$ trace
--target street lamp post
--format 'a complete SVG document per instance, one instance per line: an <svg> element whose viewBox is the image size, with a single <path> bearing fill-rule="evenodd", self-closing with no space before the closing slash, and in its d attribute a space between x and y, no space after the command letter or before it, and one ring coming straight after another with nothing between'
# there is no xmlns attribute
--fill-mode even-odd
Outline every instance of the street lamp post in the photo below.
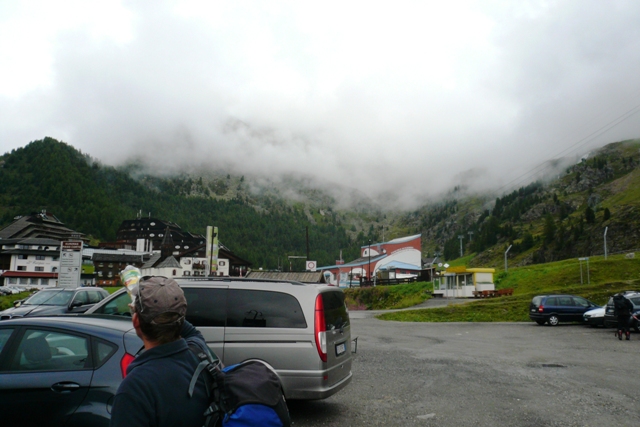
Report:
<svg viewBox="0 0 640 427"><path fill-rule="evenodd" d="M505 272L509 271L508 270L507 257L507 255L512 246L511 244L507 249L504 254L505 266Z"/></svg>
<svg viewBox="0 0 640 427"><path fill-rule="evenodd" d="M370 250L371 244L371 240L369 240L368 243L368 275L369 283L371 283L371 267L370 269L371 255Z"/></svg>

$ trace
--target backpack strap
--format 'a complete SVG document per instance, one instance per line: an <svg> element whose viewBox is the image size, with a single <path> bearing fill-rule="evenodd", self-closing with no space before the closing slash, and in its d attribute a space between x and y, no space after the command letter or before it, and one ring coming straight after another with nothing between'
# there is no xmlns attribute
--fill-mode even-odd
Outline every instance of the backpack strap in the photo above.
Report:
<svg viewBox="0 0 640 427"><path fill-rule="evenodd" d="M189 343L188 348L196 357L200 361L195 370L188 389L189 397L192 397L196 385L199 377L204 374L205 383L207 395L209 398L209 405L204 412L205 420L204 426L219 426L222 419L222 414L226 412L224 403L226 394L224 390L224 379L220 367L220 359L214 359L195 344Z"/></svg>
<svg viewBox="0 0 640 427"><path fill-rule="evenodd" d="M194 373L190 382L189 389L188 388L189 397L193 397L193 392L198 379L203 370L205 370L210 362L207 360L202 360L198 365ZM209 394L209 389L208 392Z"/></svg>

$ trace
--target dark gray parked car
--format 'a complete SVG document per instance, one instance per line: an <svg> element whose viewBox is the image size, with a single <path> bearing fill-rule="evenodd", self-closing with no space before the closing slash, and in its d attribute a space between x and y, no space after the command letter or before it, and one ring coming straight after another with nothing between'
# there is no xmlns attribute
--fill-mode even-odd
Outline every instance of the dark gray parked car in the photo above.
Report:
<svg viewBox="0 0 640 427"><path fill-rule="evenodd" d="M582 297L571 295L540 295L533 298L530 304L529 313L530 319L541 325L547 323L552 326L556 326L559 322L584 322L583 315L586 311L601 307L596 304Z"/></svg>
<svg viewBox="0 0 640 427"><path fill-rule="evenodd" d="M64 316L19 318L0 322L0 423L3 427L26 426L78 426L105 427L109 425L112 400L129 364L144 346L132 326L131 319L108 316L83 316L70 315Z"/></svg>
<svg viewBox="0 0 640 427"><path fill-rule="evenodd" d="M69 288L50 288L41 290L26 299L16 304L16 307L10 308L0 312L0 320L5 320L17 317L34 316L41 316L72 313L82 313L86 311L93 305L101 301L109 295L107 291L101 288L91 287L80 287L75 289Z"/></svg>

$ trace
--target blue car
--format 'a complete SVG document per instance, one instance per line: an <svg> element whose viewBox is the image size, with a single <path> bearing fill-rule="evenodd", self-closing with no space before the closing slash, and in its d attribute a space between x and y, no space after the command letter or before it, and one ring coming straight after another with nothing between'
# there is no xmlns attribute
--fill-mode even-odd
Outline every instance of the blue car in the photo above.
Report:
<svg viewBox="0 0 640 427"><path fill-rule="evenodd" d="M571 295L540 295L533 298L530 304L529 313L529 317L539 325L543 325L547 323L552 326L556 326L561 322L584 322L583 314L588 311L600 306L582 297Z"/></svg>
<svg viewBox="0 0 640 427"><path fill-rule="evenodd" d="M124 376L128 365L143 348L143 343L136 334L130 318L119 318L111 316L83 316L69 315L48 317L29 317L0 321L0 424L5 427L22 426L89 426L96 427L109 425L111 407L115 393Z"/></svg>

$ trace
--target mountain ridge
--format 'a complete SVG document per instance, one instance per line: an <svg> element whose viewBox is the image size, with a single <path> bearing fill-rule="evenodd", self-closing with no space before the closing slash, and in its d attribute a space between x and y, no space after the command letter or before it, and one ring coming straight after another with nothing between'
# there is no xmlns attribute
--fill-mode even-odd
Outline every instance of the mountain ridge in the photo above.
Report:
<svg viewBox="0 0 640 427"><path fill-rule="evenodd" d="M254 263L254 267L279 268L287 255L306 254L306 229L310 230L311 250L309 256L321 265L333 264L343 251L345 260L358 257L360 246L405 235L422 234L423 255L451 260L460 257L460 243L470 265L501 267L505 250L510 246L510 262L521 265L596 254L603 251L602 230L607 227L612 251L633 250L640 232L640 218L638 214L640 179L640 139L610 143L582 158L578 163L561 160L547 162L552 168L535 171L540 179L496 197L494 192L470 194L463 185L455 186L449 193L413 209L390 209L364 194L337 186L317 182L307 177L290 175L282 177L236 176L221 170L202 170L163 176L153 175L139 159L118 167L107 166L63 142L49 137L0 156L0 226L6 226L14 216L45 208L61 210L55 214L69 225L99 241L112 239L121 221L132 217L141 210L180 224L186 230L201 234L207 225L219 226L227 245Z"/></svg>

